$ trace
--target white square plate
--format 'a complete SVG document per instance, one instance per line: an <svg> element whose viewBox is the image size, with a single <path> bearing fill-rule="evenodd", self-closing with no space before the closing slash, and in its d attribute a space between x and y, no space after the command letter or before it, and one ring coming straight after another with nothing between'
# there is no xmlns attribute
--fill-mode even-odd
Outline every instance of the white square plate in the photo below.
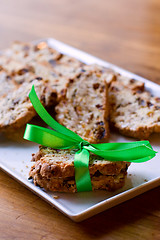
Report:
<svg viewBox="0 0 160 240"><path fill-rule="evenodd" d="M0 162L2 170L3 170L50 204L75 221L81 221L98 213L134 197L144 192L160 185L160 134L153 134L149 140L154 150L158 152L155 158L145 163L131 164L128 171L128 175L126 179L126 183L124 187L115 192L98 191L96 192L85 192L72 194L70 193L52 193L33 185L32 181L27 180L30 167L33 164L30 162L31 154L38 151L38 145L24 140L16 141L10 140L1 135L0 136ZM52 47L63 53L76 58L87 64L98 64L105 67L110 68L126 76L145 82L146 88L152 92L152 94L160 97L160 86L143 78L95 57L67 45L54 39L44 39L35 42L45 41ZM121 142L134 141L134 139L126 138L117 134L111 134L111 142ZM57 199L53 198L58 195Z"/></svg>

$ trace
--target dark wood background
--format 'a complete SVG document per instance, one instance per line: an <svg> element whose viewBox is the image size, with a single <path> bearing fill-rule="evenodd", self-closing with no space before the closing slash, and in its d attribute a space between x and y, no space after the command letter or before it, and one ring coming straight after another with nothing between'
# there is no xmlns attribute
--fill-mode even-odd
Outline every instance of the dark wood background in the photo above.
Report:
<svg viewBox="0 0 160 240"><path fill-rule="evenodd" d="M52 0L2 0L0 3L0 49L8 47L14 40L29 41L41 38L52 37L78 48L147 78L155 82L160 83L160 0L107 0L83 0L79 1L73 0L64 0L58 1ZM75 223L56 210L52 208L45 202L26 189L1 171L0 176L0 239L6 240L19 239L52 240L56 239L60 240L101 239L113 240L126 239L139 239L156 240L160 239L160 187L150 191L91 218L81 223Z"/></svg>

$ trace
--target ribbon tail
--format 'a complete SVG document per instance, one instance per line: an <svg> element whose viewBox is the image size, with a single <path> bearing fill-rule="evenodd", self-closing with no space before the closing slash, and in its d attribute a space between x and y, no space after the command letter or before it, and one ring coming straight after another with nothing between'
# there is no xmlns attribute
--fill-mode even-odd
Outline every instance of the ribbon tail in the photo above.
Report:
<svg viewBox="0 0 160 240"><path fill-rule="evenodd" d="M84 146L84 148L101 157L105 159L105 160L114 161L121 161L134 162L138 163L147 161L153 158L156 154L156 152L152 149L150 145L141 144L137 143L139 144L132 146L129 144L128 145L124 143L121 144L119 150L116 144L111 145L113 143L110 143L110 148L109 150L106 150L105 144L104 146L103 144L104 150L101 146L101 150L99 150L96 148L90 145L88 146Z"/></svg>
<svg viewBox="0 0 160 240"><path fill-rule="evenodd" d="M92 191L92 187L90 175L89 170L89 154L88 150L82 148L82 150L80 150L77 152L76 153L74 159L75 174L75 178L77 190L78 192L87 191Z"/></svg>

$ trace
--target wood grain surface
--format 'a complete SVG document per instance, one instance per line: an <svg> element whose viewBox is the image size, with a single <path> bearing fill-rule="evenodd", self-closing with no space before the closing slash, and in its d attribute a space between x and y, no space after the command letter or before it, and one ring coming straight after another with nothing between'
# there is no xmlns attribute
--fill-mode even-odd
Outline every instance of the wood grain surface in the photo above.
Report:
<svg viewBox="0 0 160 240"><path fill-rule="evenodd" d="M79 1L71 0L64 0L58 1L52 0L2 0L0 3L0 48L2 49L9 46L14 40L29 41L41 38L52 37L71 45L124 68L160 84L160 0L107 0L83 0ZM80 223L74 223L55 209L15 181L3 172L0 172L0 240L15 240L19 239L28 240L52 240L56 239L60 240L101 239L114 240L125 239L156 240L160 239L160 187L154 189L131 200L117 206Z"/></svg>

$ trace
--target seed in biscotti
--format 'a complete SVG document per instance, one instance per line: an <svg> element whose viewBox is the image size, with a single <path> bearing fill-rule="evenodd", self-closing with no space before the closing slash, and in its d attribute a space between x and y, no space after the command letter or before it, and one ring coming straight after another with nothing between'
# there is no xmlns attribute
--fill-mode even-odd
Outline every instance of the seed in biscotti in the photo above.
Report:
<svg viewBox="0 0 160 240"><path fill-rule="evenodd" d="M103 109L103 105L99 104L97 104L96 106L95 104L96 108L101 109Z"/></svg>
<svg viewBox="0 0 160 240"><path fill-rule="evenodd" d="M150 107L154 105L150 102L147 102L147 106Z"/></svg>
<svg viewBox="0 0 160 240"><path fill-rule="evenodd" d="M52 98L57 98L57 92L52 92L51 95Z"/></svg>
<svg viewBox="0 0 160 240"><path fill-rule="evenodd" d="M98 83L94 83L93 85L93 89L95 89L95 90L99 88L100 84Z"/></svg>
<svg viewBox="0 0 160 240"><path fill-rule="evenodd" d="M63 56L63 54L59 54L59 55L56 60L60 60Z"/></svg>
<svg viewBox="0 0 160 240"><path fill-rule="evenodd" d="M154 108L155 110L159 110L160 108L160 106L155 106Z"/></svg>
<svg viewBox="0 0 160 240"><path fill-rule="evenodd" d="M74 79L69 79L69 83L73 83L74 81Z"/></svg>
<svg viewBox="0 0 160 240"><path fill-rule="evenodd" d="M11 77L8 75L6 76L7 80L11 80Z"/></svg>
<svg viewBox="0 0 160 240"><path fill-rule="evenodd" d="M106 132L104 127L99 127L99 128L94 130L93 132L96 137L96 138L100 140L100 139L104 138L105 134L105 132Z"/></svg>
<svg viewBox="0 0 160 240"><path fill-rule="evenodd" d="M20 98L16 98L18 99L15 99L12 101L14 105L18 104L20 102Z"/></svg>
<svg viewBox="0 0 160 240"><path fill-rule="evenodd" d="M77 78L80 78L81 77L81 73L77 75Z"/></svg>
<svg viewBox="0 0 160 240"><path fill-rule="evenodd" d="M39 81L43 79L42 77L36 77L35 79Z"/></svg>
<svg viewBox="0 0 160 240"><path fill-rule="evenodd" d="M54 59L50 59L48 62L53 66L51 67L55 67L56 65L56 61Z"/></svg>
<svg viewBox="0 0 160 240"><path fill-rule="evenodd" d="M105 86L103 86L105 85L101 86L100 91L100 93L103 93L105 90Z"/></svg>
<svg viewBox="0 0 160 240"><path fill-rule="evenodd" d="M116 87L114 86L113 86L111 87L111 91L115 91L116 92L120 90Z"/></svg>
<svg viewBox="0 0 160 240"><path fill-rule="evenodd" d="M60 92L60 94L63 98L66 94L67 89L66 91L66 89L62 89Z"/></svg>
<svg viewBox="0 0 160 240"><path fill-rule="evenodd" d="M96 123L96 125L100 125L103 126L104 124L104 122L102 121L100 121Z"/></svg>
<svg viewBox="0 0 160 240"><path fill-rule="evenodd" d="M146 106L146 103L143 99L139 99L138 101L141 106Z"/></svg>
<svg viewBox="0 0 160 240"><path fill-rule="evenodd" d="M132 84L136 82L136 80L134 79L130 79L130 83Z"/></svg>
<svg viewBox="0 0 160 240"><path fill-rule="evenodd" d="M26 68L23 68L21 69L17 72L18 75L22 75L30 71Z"/></svg>
<svg viewBox="0 0 160 240"><path fill-rule="evenodd" d="M73 99L76 95L77 91L77 89L75 89L72 95Z"/></svg>

